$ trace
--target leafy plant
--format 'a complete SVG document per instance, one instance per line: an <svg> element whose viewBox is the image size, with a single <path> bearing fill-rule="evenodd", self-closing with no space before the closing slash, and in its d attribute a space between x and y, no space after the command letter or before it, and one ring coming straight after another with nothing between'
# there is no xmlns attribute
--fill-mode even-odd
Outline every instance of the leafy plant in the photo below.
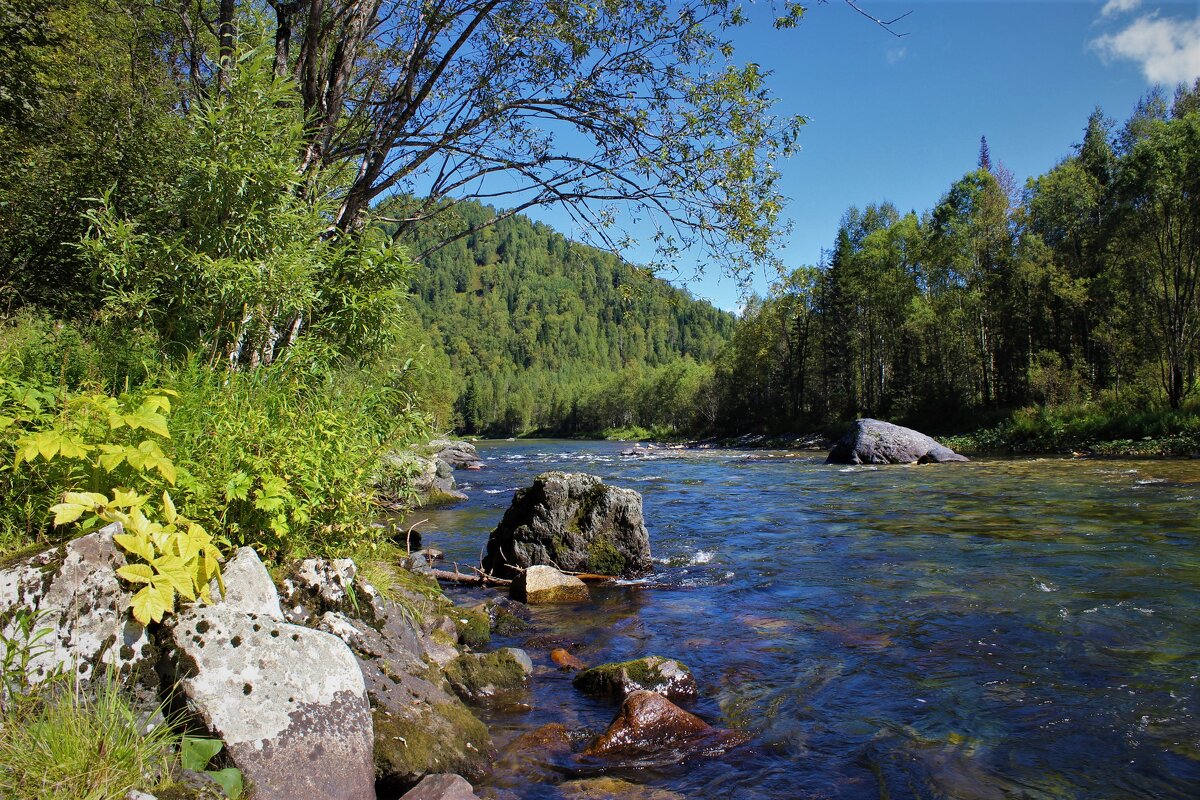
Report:
<svg viewBox="0 0 1200 800"><path fill-rule="evenodd" d="M52 632L50 628L35 628L42 614L26 608L17 608L8 623L11 635L0 634L0 644L3 648L0 652L0 715L8 710L11 702L27 688L28 663L40 653L45 651L47 646L39 642Z"/></svg>
<svg viewBox="0 0 1200 800"><path fill-rule="evenodd" d="M116 489L111 498L102 494L83 492L67 492L62 503L53 506L56 526L77 521L85 513L92 514L83 525L90 528L98 521L122 523L125 532L114 537L114 541L128 553L141 559L141 563L132 563L117 569L117 575L141 587L132 598L132 613L140 623L158 622L175 607L176 595L190 601L210 602L209 585L214 578L224 593L224 588L220 568L221 555L212 537L198 524L178 514L169 493L162 493L162 524L151 520L144 514L150 497Z"/></svg>
<svg viewBox="0 0 1200 800"><path fill-rule="evenodd" d="M218 770L209 770L209 763L223 750L223 744L219 739L185 736L181 739L180 752L181 762L184 769L204 774L220 785L226 796L232 800L239 800L244 792L243 776L238 768L226 768Z"/></svg>

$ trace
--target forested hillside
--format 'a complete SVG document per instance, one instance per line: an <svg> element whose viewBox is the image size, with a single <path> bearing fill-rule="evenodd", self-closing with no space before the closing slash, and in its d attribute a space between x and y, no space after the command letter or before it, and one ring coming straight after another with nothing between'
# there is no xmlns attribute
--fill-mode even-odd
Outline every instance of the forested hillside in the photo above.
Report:
<svg viewBox="0 0 1200 800"><path fill-rule="evenodd" d="M456 411L463 432L517 433L537 429L576 433L632 425L692 428L705 425L702 395L711 390L711 363L732 333L734 317L621 261L617 256L571 241L549 227L517 215L431 253L413 283L413 299L421 320L441 342L461 382ZM476 203L462 203L454 210L468 227L493 217L495 210ZM433 243L433 237L416 236L412 248L420 253Z"/></svg>

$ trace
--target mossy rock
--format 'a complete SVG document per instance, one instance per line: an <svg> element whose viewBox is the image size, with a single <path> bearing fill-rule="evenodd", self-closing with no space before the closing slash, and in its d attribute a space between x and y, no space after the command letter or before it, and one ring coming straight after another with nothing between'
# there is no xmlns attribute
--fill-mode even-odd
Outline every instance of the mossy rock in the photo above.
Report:
<svg viewBox="0 0 1200 800"><path fill-rule="evenodd" d="M673 700L685 700L695 698L697 690L695 681L689 669L678 661L658 656L649 657L623 662L606 664L582 671L573 679L573 686L587 693L621 699L633 691L646 690L661 694Z"/></svg>
<svg viewBox="0 0 1200 800"><path fill-rule="evenodd" d="M478 648L487 645L490 640L491 632L491 619L486 612L475 609L455 607L452 612L452 617L458 632L459 642L469 647Z"/></svg>
<svg viewBox="0 0 1200 800"><path fill-rule="evenodd" d="M486 771L493 754L492 744L485 725L461 702L451 698L450 702L414 705L409 716L402 717L381 708L374 708L372 714L375 734L374 755L380 789L406 788L427 773L456 773L472 781L480 779Z"/></svg>
<svg viewBox="0 0 1200 800"><path fill-rule="evenodd" d="M525 669L509 649L504 649L482 655L468 653L456 658L444 667L444 673L453 690L466 700L478 701L487 699L524 688L527 676Z"/></svg>

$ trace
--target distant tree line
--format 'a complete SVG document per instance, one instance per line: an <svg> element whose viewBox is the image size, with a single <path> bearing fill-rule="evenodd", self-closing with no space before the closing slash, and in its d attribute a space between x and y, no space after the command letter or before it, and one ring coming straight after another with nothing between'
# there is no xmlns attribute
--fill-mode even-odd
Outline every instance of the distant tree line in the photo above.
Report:
<svg viewBox="0 0 1200 800"><path fill-rule="evenodd" d="M1020 190L982 142L979 167L954 183L930 212L902 214L888 202L847 210L823 265L795 269L762 297L752 297L730 343L715 364L720 423L727 428L805 429L868 414L941 428L972 428L1020 405L1100 401L1113 410L1162 407L1180 410L1196 387L1200 314L1200 81L1192 87L1179 86L1171 103L1158 88L1147 94L1121 128L1096 109L1072 154Z"/></svg>

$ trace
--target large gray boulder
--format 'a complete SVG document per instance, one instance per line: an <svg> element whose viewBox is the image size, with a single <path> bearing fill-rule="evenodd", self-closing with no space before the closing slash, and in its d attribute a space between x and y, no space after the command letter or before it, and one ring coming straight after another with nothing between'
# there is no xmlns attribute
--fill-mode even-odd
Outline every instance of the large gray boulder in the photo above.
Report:
<svg viewBox="0 0 1200 800"><path fill-rule="evenodd" d="M158 652L145 628L133 619L129 611L132 594L117 577L116 571L127 563L124 555L112 538L123 529L117 522L59 546L16 561L0 570L0 634L7 639L21 643L19 612L26 611L34 617L29 633L46 632L31 649L34 654L27 664L27 680L37 684L61 668L86 681L112 667L140 694L151 700L157 689L154 667Z"/></svg>
<svg viewBox="0 0 1200 800"><path fill-rule="evenodd" d="M175 616L167 628L174 651L175 678L188 707L205 727L224 742L230 757L253 787L257 800L374 800L373 733L370 707L362 674L351 650L337 636L221 605L188 608Z"/></svg>
<svg viewBox="0 0 1200 800"><path fill-rule="evenodd" d="M641 495L634 491L605 485L599 477L581 473L548 472L537 476L532 486L517 491L501 522L489 537L484 564L485 570L502 577L514 577L522 569L536 565L550 565L564 571L631 577L648 571L652 564L648 533L643 520Z"/></svg>
<svg viewBox="0 0 1200 800"><path fill-rule="evenodd" d="M917 431L878 420L864 418L856 421L854 427L834 445L827 459L826 464L891 464L965 462L967 458L942 445L932 438Z"/></svg>
<svg viewBox="0 0 1200 800"><path fill-rule="evenodd" d="M458 633L452 619L431 607L428 599L397 586L392 591L405 605L385 597L358 575L356 565L348 559L308 559L299 563L283 581L282 602L287 619L331 633L346 643L353 652L364 680L374 728L374 765L378 785L391 792L408 786L429 773L455 772L473 778L481 777L487 769L493 747L486 727L458 697L443 687L441 668L461 656L456 644Z"/></svg>

